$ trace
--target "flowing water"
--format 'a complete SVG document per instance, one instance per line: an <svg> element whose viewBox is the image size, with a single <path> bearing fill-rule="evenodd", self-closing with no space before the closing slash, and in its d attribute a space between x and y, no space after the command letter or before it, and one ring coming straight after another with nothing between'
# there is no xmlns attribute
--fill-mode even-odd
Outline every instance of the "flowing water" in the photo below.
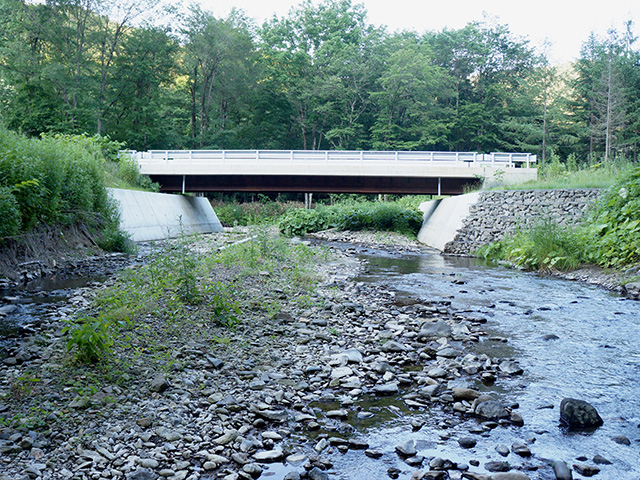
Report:
<svg viewBox="0 0 640 480"><path fill-rule="evenodd" d="M489 460L503 460L526 471L532 479L555 478L545 459L594 465L591 458L598 454L610 460L614 465L598 465L602 470L597 479L639 480L640 474L640 304L593 286L486 265L474 259L445 257L428 251L423 253L399 256L361 255L369 267L359 280L396 288L398 293L431 301L448 300L455 311L486 318L489 333L507 338L509 342L482 342L477 349L494 357L515 358L524 370L524 375L510 380L501 380L488 390L496 392L505 400L519 403L518 411L525 419L525 427L499 427L478 437L477 447L465 451L457 445L457 437L469 436L468 429L478 424L475 419L468 419L457 425L443 417L442 412L424 412L411 417L398 412L396 418L359 430L360 436L385 455L379 460L368 459L360 453L351 452L332 458L339 479L384 478L388 467L400 468L400 478L409 478L415 469L404 464L393 454L395 446L409 439L416 440L419 453L427 458L436 456L467 464L474 459L481 463L471 471L487 473L482 466ZM590 433L569 432L559 426L559 403L565 397L583 399L595 406L604 420L604 426ZM513 454L504 459L494 451L498 443L510 447L515 441L528 441L534 457L528 460ZM420 415L428 422L419 432L412 432L409 421ZM611 440L617 436L624 436L631 440L631 445L621 445Z"/></svg>

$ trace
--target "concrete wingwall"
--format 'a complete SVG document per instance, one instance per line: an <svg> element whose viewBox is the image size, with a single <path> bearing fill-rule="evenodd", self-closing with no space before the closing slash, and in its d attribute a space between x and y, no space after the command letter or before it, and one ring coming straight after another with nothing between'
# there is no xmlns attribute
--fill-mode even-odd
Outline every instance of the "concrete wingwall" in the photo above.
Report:
<svg viewBox="0 0 640 480"><path fill-rule="evenodd" d="M118 203L120 207L121 228L131 235L131 239L136 242L159 240L175 237L182 234L221 232L223 228L209 201L203 197L197 197L156 193L119 189L109 189L112 196Z"/></svg>
<svg viewBox="0 0 640 480"><path fill-rule="evenodd" d="M599 197L601 190L595 189L561 189L557 190L524 190L483 192L446 198L440 201L424 202L420 208L425 212L423 226L418 236L419 241L446 254L459 255L471 255L481 246L503 239L506 234L519 228L531 226L539 219L550 218L562 225L571 225L580 219L586 211ZM434 208L433 202L438 202Z"/></svg>

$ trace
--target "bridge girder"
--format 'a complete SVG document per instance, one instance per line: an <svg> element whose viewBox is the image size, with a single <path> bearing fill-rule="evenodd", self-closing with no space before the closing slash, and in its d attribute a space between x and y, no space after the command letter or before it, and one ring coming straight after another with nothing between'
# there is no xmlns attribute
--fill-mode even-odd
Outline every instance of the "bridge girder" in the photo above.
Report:
<svg viewBox="0 0 640 480"><path fill-rule="evenodd" d="M269 175L150 175L151 180L160 184L162 192L242 192L283 193L287 192L306 193L348 193L371 194L406 194L455 195L464 193L466 188L477 185L483 180L476 178L452 177L419 177L335 176Z"/></svg>

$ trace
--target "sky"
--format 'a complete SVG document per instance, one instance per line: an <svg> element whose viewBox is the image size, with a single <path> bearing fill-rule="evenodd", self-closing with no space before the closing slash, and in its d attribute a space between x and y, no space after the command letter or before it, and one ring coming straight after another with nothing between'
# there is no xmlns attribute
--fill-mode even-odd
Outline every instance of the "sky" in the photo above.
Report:
<svg viewBox="0 0 640 480"><path fill-rule="evenodd" d="M622 30L624 22L632 19L636 25L635 32L640 34L640 0L571 1L563 0L530 0L522 2L513 0L352 0L354 4L363 3L368 13L369 24L386 25L391 32L398 30L413 30L420 32L461 28L469 22L483 19L484 14L497 18L498 23L507 25L513 34L528 38L534 46L541 46L547 39L551 44L548 54L550 61L555 64L561 64L578 58L581 45L592 32L603 37L611 27ZM299 0L194 0L205 9L210 11L216 16L226 16L233 6L243 10L259 24L274 15L286 16L290 9L299 4Z"/></svg>

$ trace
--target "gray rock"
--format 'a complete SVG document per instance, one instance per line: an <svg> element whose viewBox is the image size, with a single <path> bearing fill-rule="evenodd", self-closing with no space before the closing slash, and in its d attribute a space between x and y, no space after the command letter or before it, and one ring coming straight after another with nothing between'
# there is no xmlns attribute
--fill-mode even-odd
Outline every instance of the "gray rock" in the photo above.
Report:
<svg viewBox="0 0 640 480"><path fill-rule="evenodd" d="M452 388L454 400L461 400L472 401L479 397L482 394L476 390L471 389L467 388Z"/></svg>
<svg viewBox="0 0 640 480"><path fill-rule="evenodd" d="M557 480L572 480L573 478L571 471L565 462L561 461L557 461L552 464L553 471Z"/></svg>
<svg viewBox="0 0 640 480"><path fill-rule="evenodd" d="M497 453L498 453L502 456L505 457L509 455L510 451L508 447L504 445L497 445L495 449Z"/></svg>
<svg viewBox="0 0 640 480"><path fill-rule="evenodd" d="M594 476L600 472L600 470L598 467L592 466L585 464L579 463L573 464L573 468L581 475L588 477Z"/></svg>
<svg viewBox="0 0 640 480"><path fill-rule="evenodd" d="M128 473L125 478L128 480L154 480L158 479L158 475L155 473L145 468L141 468L133 472Z"/></svg>
<svg viewBox="0 0 640 480"><path fill-rule="evenodd" d="M469 449L475 447L477 442L475 438L471 437L463 437L459 439L458 438L458 443L462 448Z"/></svg>
<svg viewBox="0 0 640 480"><path fill-rule="evenodd" d="M334 379L339 379L353 375L353 370L349 367L345 366L343 367L339 367L332 369L331 374L331 378Z"/></svg>
<svg viewBox="0 0 640 480"><path fill-rule="evenodd" d="M167 390L171 386L163 374L158 374L153 380L150 384L149 389L153 392L161 393Z"/></svg>
<svg viewBox="0 0 640 480"><path fill-rule="evenodd" d="M499 370L503 373L510 375L521 375L523 372L522 368L515 362L511 361L504 361L499 366Z"/></svg>
<svg viewBox="0 0 640 480"><path fill-rule="evenodd" d="M374 386L374 392L379 395L393 395L398 393L399 391L398 383L394 382L386 384Z"/></svg>
<svg viewBox="0 0 640 480"><path fill-rule="evenodd" d="M379 451L371 449L367 449L365 452L365 455L371 458L377 459L383 456L383 453Z"/></svg>
<svg viewBox="0 0 640 480"><path fill-rule="evenodd" d="M485 468L485 469L491 472L508 472L511 468L510 464L507 462L495 461L491 461L484 464Z"/></svg>
<svg viewBox="0 0 640 480"><path fill-rule="evenodd" d="M618 436L614 436L612 439L614 442L620 445L623 445L628 446L632 443L630 441L627 437L620 435Z"/></svg>
<svg viewBox="0 0 640 480"><path fill-rule="evenodd" d="M310 480L328 480L329 478L328 474L317 467L313 467L308 473L308 476Z"/></svg>
<svg viewBox="0 0 640 480"><path fill-rule="evenodd" d="M243 466L241 470L248 474L253 478L257 478L260 477L263 471L262 467L254 463L250 463Z"/></svg>
<svg viewBox="0 0 640 480"><path fill-rule="evenodd" d="M411 457L416 455L417 451L415 447L415 440L408 440L402 444L395 447L395 451L400 455L407 457Z"/></svg>
<svg viewBox="0 0 640 480"><path fill-rule="evenodd" d="M363 361L363 357L360 351L354 348L353 348L337 354L332 355L333 358L346 363L360 363Z"/></svg>
<svg viewBox="0 0 640 480"><path fill-rule="evenodd" d="M560 407L560 420L570 428L573 429L581 429L596 428L604 424L602 419L594 407L585 401L570 398L566 398L562 400Z"/></svg>
<svg viewBox="0 0 640 480"><path fill-rule="evenodd" d="M432 323L428 322L422 325L418 334L418 340L426 340L434 338L447 337L451 336L452 332L452 328L446 323L440 320Z"/></svg>
<svg viewBox="0 0 640 480"><path fill-rule="evenodd" d="M604 465L610 465L613 463L600 455L596 454L592 459L594 463Z"/></svg>
<svg viewBox="0 0 640 480"><path fill-rule="evenodd" d="M399 353L404 352L408 349L405 346L395 341L391 340L389 340L381 346L381 350L385 352L394 353Z"/></svg>
<svg viewBox="0 0 640 480"><path fill-rule="evenodd" d="M384 374L387 372L392 372L395 370L394 369L388 362L384 361L377 361L373 368L376 372L380 374Z"/></svg>
<svg viewBox="0 0 640 480"><path fill-rule="evenodd" d="M503 472L499 473L495 473L491 476L491 480L530 480L530 477L523 473L519 472Z"/></svg>
<svg viewBox="0 0 640 480"><path fill-rule="evenodd" d="M512 446L511 451L512 449L512 452L522 457L530 457L531 455L531 451L528 447L524 442L515 442Z"/></svg>
<svg viewBox="0 0 640 480"><path fill-rule="evenodd" d="M493 400L487 400L489 401L482 402L477 405L475 410L475 414L485 419L490 420L494 420L505 419L509 417L509 413L506 409L500 402Z"/></svg>
<svg viewBox="0 0 640 480"><path fill-rule="evenodd" d="M300 480L301 477L299 473L295 471L294 472L290 472L286 474L283 478L283 480Z"/></svg>

